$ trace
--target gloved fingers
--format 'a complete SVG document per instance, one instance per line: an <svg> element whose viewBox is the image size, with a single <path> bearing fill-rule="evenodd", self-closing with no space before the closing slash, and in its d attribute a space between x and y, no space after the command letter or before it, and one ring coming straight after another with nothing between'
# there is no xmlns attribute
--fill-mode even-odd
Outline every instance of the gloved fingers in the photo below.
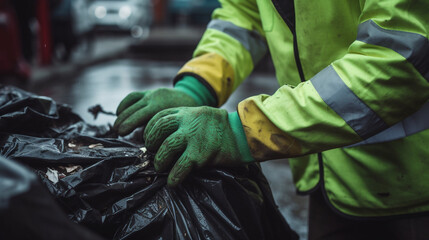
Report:
<svg viewBox="0 0 429 240"><path fill-rule="evenodd" d="M114 127L117 131L119 135L124 136L130 133L135 129L141 126L144 126L149 120L153 114L154 113L150 113L153 112L151 108L146 106L138 110L131 115L120 123L118 125L116 121ZM119 121L119 118L116 120Z"/></svg>
<svg viewBox="0 0 429 240"><path fill-rule="evenodd" d="M166 109L159 112L154 115L147 124L145 129L143 138L144 138L146 141L147 137L149 137L151 129L153 129L154 125L162 118L166 116L174 114L178 112L179 110L176 108L168 108L170 109Z"/></svg>
<svg viewBox="0 0 429 240"><path fill-rule="evenodd" d="M188 154L186 150L183 154L174 165L170 172L168 176L167 183L169 187L175 187L178 185L183 182L183 180L187 177L194 167L196 162L191 159L189 154Z"/></svg>
<svg viewBox="0 0 429 240"><path fill-rule="evenodd" d="M173 164L180 156L186 149L187 143L183 134L178 131L175 132L165 139L165 141L161 145L155 156L154 161L155 170L158 172L162 172L170 168Z"/></svg>
<svg viewBox="0 0 429 240"><path fill-rule="evenodd" d="M129 94L122 100L117 108L116 113L116 115L119 115L126 109L130 106L134 104L144 97L144 95L148 92L146 91L144 92L133 92Z"/></svg>
<svg viewBox="0 0 429 240"><path fill-rule="evenodd" d="M146 108L148 105L146 101L142 99L141 100L135 103L134 104L123 111L119 115L115 121L113 128L117 130L124 127L125 126L123 126L125 122L129 123L130 122L129 119L131 116L134 116L133 120L134 119L136 118L136 114L142 110ZM146 116L147 113L149 113L149 109L145 109L147 110L144 112ZM143 114L142 117L144 117ZM149 116L148 116L149 118L151 117Z"/></svg>
<svg viewBox="0 0 429 240"><path fill-rule="evenodd" d="M154 151L158 150L161 145L167 137L168 137L178 130L179 126L179 121L175 115L167 115L167 116L160 118L158 118L157 122L153 125L151 125L151 128L146 131L146 128L145 131L144 137L146 146L150 151Z"/></svg>

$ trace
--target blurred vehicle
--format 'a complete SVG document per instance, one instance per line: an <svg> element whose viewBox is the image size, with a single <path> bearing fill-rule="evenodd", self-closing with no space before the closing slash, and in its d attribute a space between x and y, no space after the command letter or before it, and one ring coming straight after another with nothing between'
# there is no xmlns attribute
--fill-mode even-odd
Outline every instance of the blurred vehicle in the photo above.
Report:
<svg viewBox="0 0 429 240"><path fill-rule="evenodd" d="M181 24L200 25L206 25L210 21L213 10L221 6L218 0L170 0L167 12L168 10L169 21L174 24L177 23Z"/></svg>
<svg viewBox="0 0 429 240"><path fill-rule="evenodd" d="M88 12L89 4L90 6L89 0L50 0L51 15L52 35L54 50L54 55L56 59L63 61L68 61L73 50L80 44L86 45L88 50L90 49L90 43L92 40L92 32L94 24Z"/></svg>
<svg viewBox="0 0 429 240"><path fill-rule="evenodd" d="M145 38L149 33L149 28L152 22L153 14L152 5L150 0L94 0L89 9L89 12L93 19L97 30L108 30L129 32L133 38Z"/></svg>

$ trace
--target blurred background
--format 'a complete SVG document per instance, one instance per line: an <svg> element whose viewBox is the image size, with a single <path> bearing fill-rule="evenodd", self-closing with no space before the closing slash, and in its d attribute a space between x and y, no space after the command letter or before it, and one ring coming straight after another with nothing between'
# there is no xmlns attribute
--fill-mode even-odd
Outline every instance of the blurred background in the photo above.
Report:
<svg viewBox="0 0 429 240"><path fill-rule="evenodd" d="M87 109L100 103L105 111L114 112L120 101L130 92L172 86L172 79L183 64L190 58L210 19L212 11L221 5L217 0L0 0L0 84L11 84L40 95L48 96L60 103L68 104L88 123L98 125L114 124L115 116L101 115L95 119ZM285 159L262 163L262 167L273 191L273 195L280 210L293 229L298 232L302 239L307 239L307 217L308 198L296 195L288 163ZM229 111L235 111L238 103L246 97L263 93L272 94L278 87L270 57L266 56L256 68L254 72L237 90L223 107Z"/></svg>

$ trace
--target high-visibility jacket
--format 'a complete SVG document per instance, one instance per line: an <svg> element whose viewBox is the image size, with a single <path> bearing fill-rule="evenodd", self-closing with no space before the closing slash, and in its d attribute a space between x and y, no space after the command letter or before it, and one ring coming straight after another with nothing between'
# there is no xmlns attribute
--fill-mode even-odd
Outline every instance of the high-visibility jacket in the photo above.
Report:
<svg viewBox="0 0 429 240"><path fill-rule="evenodd" d="M271 96L265 94L251 97L239 103L238 111L252 155L258 161L288 157L298 192L310 192L318 187L322 189L328 202L339 212L350 216L365 217L385 216L418 213L429 211L429 44L429 1L385 0L330 0L326 1L306 0L297 1L285 0L221 0L222 7L216 10L191 60L180 70L176 79L184 75L194 75L213 92L221 106L238 85L250 74L254 67L269 48L271 54L280 88Z"/></svg>

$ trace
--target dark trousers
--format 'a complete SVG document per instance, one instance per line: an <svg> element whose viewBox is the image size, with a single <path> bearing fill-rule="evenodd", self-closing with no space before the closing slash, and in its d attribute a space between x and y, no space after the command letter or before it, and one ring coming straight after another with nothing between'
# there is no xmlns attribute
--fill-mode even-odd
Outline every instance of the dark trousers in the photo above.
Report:
<svg viewBox="0 0 429 240"><path fill-rule="evenodd" d="M327 204L320 190L318 190L310 196L309 225L309 240L386 240L429 240L429 215L423 216L405 216L398 219L362 221L364 220L351 220L341 216L333 211Z"/></svg>

